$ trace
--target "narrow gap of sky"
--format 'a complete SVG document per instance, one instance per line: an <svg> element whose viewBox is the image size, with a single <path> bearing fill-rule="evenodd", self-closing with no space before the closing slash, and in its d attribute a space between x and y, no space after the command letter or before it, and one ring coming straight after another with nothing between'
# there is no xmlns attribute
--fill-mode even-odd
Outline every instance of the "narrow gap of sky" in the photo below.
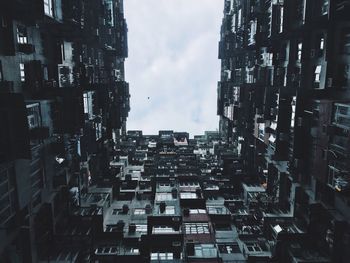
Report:
<svg viewBox="0 0 350 263"><path fill-rule="evenodd" d="M224 0L124 0L125 15L129 30L128 34L129 56L126 61L126 80L130 83L131 109L127 124L127 130L143 130L144 134L157 134L159 130L170 129L177 131L187 131L192 135L201 134L206 130L216 130L218 126L218 119L216 115L217 85L220 75L220 62L218 58L218 45Z"/></svg>

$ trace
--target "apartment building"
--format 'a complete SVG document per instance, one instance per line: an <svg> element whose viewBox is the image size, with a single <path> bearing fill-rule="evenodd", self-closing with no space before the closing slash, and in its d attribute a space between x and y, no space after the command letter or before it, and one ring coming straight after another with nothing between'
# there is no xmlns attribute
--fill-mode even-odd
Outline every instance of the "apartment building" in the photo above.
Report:
<svg viewBox="0 0 350 263"><path fill-rule="evenodd" d="M0 172L1 176L0 211L0 252L3 262L38 262L58 254L70 245L65 242L67 238L88 240L91 235L87 221L81 224L78 232L68 233L70 230L61 225L69 213L73 213L72 207L67 202L70 195L76 196L75 203L81 205L87 197L82 195L92 182L102 176L101 172L108 169L105 153L111 150L110 142L117 143L120 137L125 132L125 124L129 110L129 87L124 78L124 61L127 56L127 27L123 12L123 2L119 0L88 1L51 0L16 1L0 1L0 113L1 117L0 134ZM85 213L83 219L78 216L73 221L99 220L99 209ZM69 252L72 259L76 259L79 249ZM62 236L63 242L56 240L54 236ZM76 246L84 246L75 240Z"/></svg>
<svg viewBox="0 0 350 263"><path fill-rule="evenodd" d="M270 206L279 209L286 215L291 216L302 226L308 228L307 235L312 241L306 243L291 240L283 246L282 253L291 255L282 262L297 262L295 254L308 248L312 251L325 251L331 262L346 262L347 254L345 247L349 244L349 162L349 141L347 120L349 116L348 68L349 60L346 49L349 44L347 36L349 29L349 1L315 1L307 0L293 1L287 0L237 1L225 1L224 15L219 46L219 57L222 63L221 78L218 87L218 114L220 118L220 132L243 164L243 180L265 186ZM324 262L320 259L312 259L317 262Z"/></svg>

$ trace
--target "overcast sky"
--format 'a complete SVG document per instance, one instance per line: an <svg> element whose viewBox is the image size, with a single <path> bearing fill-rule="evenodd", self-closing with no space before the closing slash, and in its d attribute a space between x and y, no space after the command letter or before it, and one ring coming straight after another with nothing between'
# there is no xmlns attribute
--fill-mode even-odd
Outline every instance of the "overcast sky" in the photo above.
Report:
<svg viewBox="0 0 350 263"><path fill-rule="evenodd" d="M129 56L126 61L126 80L130 83L131 109L127 123L127 130L143 130L144 134L157 134L160 129L171 129L177 131L188 131L192 136L196 134L201 134L206 130L216 130L218 126L218 118L216 114L216 91L220 73L220 62L218 58L218 44L221 20L223 15L223 0L124 0L125 14L129 30L128 34Z"/></svg>

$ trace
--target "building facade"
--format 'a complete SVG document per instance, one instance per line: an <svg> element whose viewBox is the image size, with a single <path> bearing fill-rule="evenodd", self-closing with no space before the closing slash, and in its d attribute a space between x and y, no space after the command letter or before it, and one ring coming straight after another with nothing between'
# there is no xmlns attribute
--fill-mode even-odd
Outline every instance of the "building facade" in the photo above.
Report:
<svg viewBox="0 0 350 263"><path fill-rule="evenodd" d="M332 262L346 262L347 253L345 248L349 243L350 196L349 151L349 92L348 71L350 62L347 49L349 43L349 1L274 0L264 1L251 1L227 0L225 4L219 47L219 57L222 61L221 78L218 87L218 111L221 133L243 163L243 178L248 182L257 182L265 187L273 205L280 208L308 229L308 233L313 241L312 250L327 251ZM289 252L294 244L290 241L289 248Z"/></svg>
<svg viewBox="0 0 350 263"><path fill-rule="evenodd" d="M98 181L108 169L106 164L111 147L125 131L125 125L129 110L129 87L124 78L124 61L127 56L127 27L123 12L123 1L117 0L88 1L74 0L48 0L16 1L0 1L0 113L1 117L0 134L0 172L1 176L0 211L0 253L2 262L37 262L63 248L58 243L52 252L47 245L56 241L54 236L60 234L59 225L71 211L68 203L69 193L82 192L94 181ZM75 257L74 251L70 256Z"/></svg>

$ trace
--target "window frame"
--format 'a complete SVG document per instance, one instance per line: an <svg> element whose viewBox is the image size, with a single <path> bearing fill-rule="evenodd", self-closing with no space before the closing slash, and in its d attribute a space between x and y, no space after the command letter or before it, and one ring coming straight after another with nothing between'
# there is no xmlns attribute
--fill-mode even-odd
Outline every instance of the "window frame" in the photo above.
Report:
<svg viewBox="0 0 350 263"><path fill-rule="evenodd" d="M134 215L142 215L146 214L146 212L144 208L135 208L134 211Z"/></svg>
<svg viewBox="0 0 350 263"><path fill-rule="evenodd" d="M16 31L17 39L17 43L20 44L28 44L28 35L27 28L25 26L21 25L17 25Z"/></svg>
<svg viewBox="0 0 350 263"><path fill-rule="evenodd" d="M184 226L185 234L189 235L192 234L210 234L210 227L208 223L204 222L193 222L189 223L185 223Z"/></svg>
<svg viewBox="0 0 350 263"><path fill-rule="evenodd" d="M152 261L170 260L173 260L174 258L174 253L170 252L151 252L150 259Z"/></svg>
<svg viewBox="0 0 350 263"><path fill-rule="evenodd" d="M26 81L25 66L25 64L21 62L20 64L19 62L20 74L20 79L22 83Z"/></svg>
<svg viewBox="0 0 350 263"><path fill-rule="evenodd" d="M54 12L53 8L54 4L53 0L43 0L44 10L44 14L48 16L53 17L54 13Z"/></svg>

